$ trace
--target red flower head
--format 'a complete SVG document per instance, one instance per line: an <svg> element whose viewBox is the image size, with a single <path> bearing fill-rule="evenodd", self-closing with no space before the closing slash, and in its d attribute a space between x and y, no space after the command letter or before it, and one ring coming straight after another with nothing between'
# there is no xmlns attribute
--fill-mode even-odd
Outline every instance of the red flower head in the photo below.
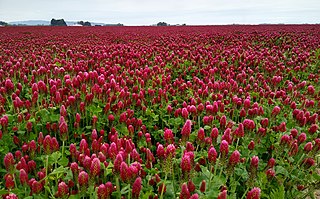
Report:
<svg viewBox="0 0 320 199"><path fill-rule="evenodd" d="M195 191L196 187L192 180L191 179L189 180L187 185L189 190L191 193Z"/></svg>
<svg viewBox="0 0 320 199"><path fill-rule="evenodd" d="M217 157L217 153L214 147L212 146L211 146L208 151L208 160L211 164L215 164Z"/></svg>
<svg viewBox="0 0 320 199"><path fill-rule="evenodd" d="M186 151L194 151L194 147L191 142L187 142L186 145Z"/></svg>
<svg viewBox="0 0 320 199"><path fill-rule="evenodd" d="M189 191L186 183L183 183L182 188L181 186L180 199L189 199L190 197L190 192Z"/></svg>
<svg viewBox="0 0 320 199"><path fill-rule="evenodd" d="M160 160L164 159L165 155L165 151L164 148L162 144L159 144L157 148L156 155L157 153L158 158L162 159Z"/></svg>
<svg viewBox="0 0 320 199"><path fill-rule="evenodd" d="M312 142L307 142L309 143L306 143L304 147L304 151L307 153L311 151L313 147Z"/></svg>
<svg viewBox="0 0 320 199"><path fill-rule="evenodd" d="M182 110L181 114L184 119L187 119L188 117L188 113L189 115L187 108L182 108Z"/></svg>
<svg viewBox="0 0 320 199"><path fill-rule="evenodd" d="M56 138L54 137L51 139L52 143L52 150L53 152L58 151L59 151L60 147L58 142Z"/></svg>
<svg viewBox="0 0 320 199"><path fill-rule="evenodd" d="M7 174L5 177L5 187L10 190L11 189L13 189L15 185L13 177L11 174Z"/></svg>
<svg viewBox="0 0 320 199"><path fill-rule="evenodd" d="M255 128L255 124L254 121L249 119L245 119L243 122L244 128L245 130L249 130L250 131L254 129Z"/></svg>
<svg viewBox="0 0 320 199"><path fill-rule="evenodd" d="M109 157L113 160L115 159L118 153L117 145L113 142L112 142L109 148L108 153Z"/></svg>
<svg viewBox="0 0 320 199"><path fill-rule="evenodd" d="M88 144L86 140L84 139L83 138L80 142L79 151L81 153L85 153L86 149L88 148Z"/></svg>
<svg viewBox="0 0 320 199"><path fill-rule="evenodd" d="M220 119L220 128L225 128L226 124L226 117L224 114Z"/></svg>
<svg viewBox="0 0 320 199"><path fill-rule="evenodd" d="M128 182L129 180L129 175L130 177L129 171L130 173L128 165L124 162L121 162L120 167L120 177L123 182Z"/></svg>
<svg viewBox="0 0 320 199"><path fill-rule="evenodd" d="M109 198L110 198L113 191L113 186L111 182L107 182L105 185L106 189L106 193Z"/></svg>
<svg viewBox="0 0 320 199"><path fill-rule="evenodd" d="M94 158L91 163L90 170L91 177L92 176L98 176L100 173L101 166L100 165L100 160L98 158Z"/></svg>
<svg viewBox="0 0 320 199"><path fill-rule="evenodd" d="M188 173L190 172L192 168L191 161L189 155L184 154L182 158L180 166L183 173Z"/></svg>
<svg viewBox="0 0 320 199"><path fill-rule="evenodd" d="M257 169L258 167L259 161L259 157L257 156L253 156L251 160L250 167L250 168L254 169L252 168Z"/></svg>
<svg viewBox="0 0 320 199"><path fill-rule="evenodd" d="M120 153L118 154L117 155L114 161L114 172L116 173L120 173L121 162L122 163L123 162L123 158L121 154Z"/></svg>
<svg viewBox="0 0 320 199"><path fill-rule="evenodd" d="M164 132L164 137L167 143L172 144L174 139L173 133L171 129L166 129Z"/></svg>
<svg viewBox="0 0 320 199"><path fill-rule="evenodd" d="M248 144L248 149L251 150L253 150L255 146L255 144L253 140Z"/></svg>
<svg viewBox="0 0 320 199"><path fill-rule="evenodd" d="M24 169L20 169L20 175L19 176L20 180L20 184L24 186L28 184L28 175Z"/></svg>
<svg viewBox="0 0 320 199"><path fill-rule="evenodd" d="M266 173L268 179L271 180L274 176L275 178L275 171L274 170L270 168L270 169L267 170Z"/></svg>
<svg viewBox="0 0 320 199"><path fill-rule="evenodd" d="M11 193L4 198L6 199L18 199L18 196L16 194L12 193Z"/></svg>
<svg viewBox="0 0 320 199"><path fill-rule="evenodd" d="M199 199L199 195L196 193L194 194L189 198L192 199Z"/></svg>
<svg viewBox="0 0 320 199"><path fill-rule="evenodd" d="M69 191L69 189L68 185L64 182L63 181L58 184L58 189L57 193L58 197L62 197L63 198L68 195Z"/></svg>
<svg viewBox="0 0 320 199"><path fill-rule="evenodd" d="M316 132L318 129L318 128L317 124L312 124L308 131L312 136L315 132L316 134Z"/></svg>
<svg viewBox="0 0 320 199"><path fill-rule="evenodd" d="M6 154L4 158L4 163L6 170L10 173L14 171L14 166L15 162L13 154L9 152L9 153Z"/></svg>
<svg viewBox="0 0 320 199"><path fill-rule="evenodd" d="M78 176L78 180L80 187L87 187L88 185L88 181L89 177L87 173L85 171L81 171Z"/></svg>
<svg viewBox="0 0 320 199"><path fill-rule="evenodd" d="M275 106L272 111L271 115L274 117L275 117L279 114L281 110L279 106Z"/></svg>
<svg viewBox="0 0 320 199"><path fill-rule="evenodd" d="M265 119L262 119L260 123L262 127L263 128L264 128L268 127L269 123L269 122L268 118L263 118Z"/></svg>
<svg viewBox="0 0 320 199"><path fill-rule="evenodd" d="M107 199L108 198L107 194L107 190L105 184L100 184L98 188L97 193L98 199Z"/></svg>
<svg viewBox="0 0 320 199"><path fill-rule="evenodd" d="M59 125L59 129L60 137L62 141L66 141L68 136L68 127L67 123L63 120Z"/></svg>
<svg viewBox="0 0 320 199"><path fill-rule="evenodd" d="M32 182L31 189L32 189L32 193L37 194L41 192L43 188L43 187L42 183L39 182L35 180Z"/></svg>
<svg viewBox="0 0 320 199"><path fill-rule="evenodd" d="M220 192L217 198L218 199L227 199L227 190L224 190Z"/></svg>
<svg viewBox="0 0 320 199"><path fill-rule="evenodd" d="M65 117L67 116L67 112L65 107L63 104L60 108L60 116Z"/></svg>
<svg viewBox="0 0 320 199"><path fill-rule="evenodd" d="M210 136L214 144L215 142L216 144L217 140L219 133L218 129L215 127L214 127L211 132Z"/></svg>
<svg viewBox="0 0 320 199"><path fill-rule="evenodd" d="M53 146L52 148L52 140L50 136L51 135L46 135L43 141L43 146L45 154L51 154L52 150Z"/></svg>
<svg viewBox="0 0 320 199"><path fill-rule="evenodd" d="M139 197L142 187L142 181L141 177L137 177L132 186L132 198L135 199L139 199Z"/></svg>
<svg viewBox="0 0 320 199"><path fill-rule="evenodd" d="M220 145L220 152L223 157L226 157L229 152L229 145L227 141L226 140L222 140L221 144Z"/></svg>
<svg viewBox="0 0 320 199"><path fill-rule="evenodd" d="M270 158L267 164L269 168L273 168L275 164L276 163L274 158Z"/></svg>
<svg viewBox="0 0 320 199"><path fill-rule="evenodd" d="M296 138L298 134L298 130L296 129L291 129L290 134L293 138Z"/></svg>
<svg viewBox="0 0 320 199"><path fill-rule="evenodd" d="M238 150L235 150L231 155L229 159L229 165L234 166L240 162L240 154Z"/></svg>
<svg viewBox="0 0 320 199"><path fill-rule="evenodd" d="M167 147L166 152L166 157L171 157L171 158L175 156L175 153L176 149L174 145L173 144L169 144Z"/></svg>
<svg viewBox="0 0 320 199"><path fill-rule="evenodd" d="M299 144L303 143L306 139L306 134L305 133L301 133L298 137L297 141L298 139L298 144Z"/></svg>
<svg viewBox="0 0 320 199"><path fill-rule="evenodd" d="M192 124L191 120L187 120L184 125L181 132L182 136L182 140L185 141L187 141L191 132L191 128Z"/></svg>
<svg viewBox="0 0 320 199"><path fill-rule="evenodd" d="M205 133L203 128L200 128L198 131L197 140L201 142L203 142L205 138Z"/></svg>
<svg viewBox="0 0 320 199"><path fill-rule="evenodd" d="M79 113L76 113L76 122L79 123L80 123L81 119L81 117Z"/></svg>
<svg viewBox="0 0 320 199"><path fill-rule="evenodd" d="M250 98L249 100L248 98L244 100L244 107L246 110L250 108L251 104L250 106Z"/></svg>
<svg viewBox="0 0 320 199"><path fill-rule="evenodd" d="M261 191L260 188L255 187L247 193L247 195L246 199L260 199L260 195Z"/></svg>
<svg viewBox="0 0 320 199"><path fill-rule="evenodd" d="M204 193L206 189L206 181L204 180L202 180L200 187L200 192Z"/></svg>

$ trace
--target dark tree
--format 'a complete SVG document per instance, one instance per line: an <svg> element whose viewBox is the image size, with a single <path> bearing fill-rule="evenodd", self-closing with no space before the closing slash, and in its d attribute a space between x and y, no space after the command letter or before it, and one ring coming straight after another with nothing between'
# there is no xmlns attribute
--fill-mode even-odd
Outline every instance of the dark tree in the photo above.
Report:
<svg viewBox="0 0 320 199"><path fill-rule="evenodd" d="M81 21L77 22L77 23L83 26L84 24L84 22L82 21Z"/></svg>
<svg viewBox="0 0 320 199"><path fill-rule="evenodd" d="M8 23L4 22L5 21L0 21L0 26L8 26Z"/></svg>
<svg viewBox="0 0 320 199"><path fill-rule="evenodd" d="M91 26L91 23L87 21L85 22L84 22L83 26Z"/></svg>
<svg viewBox="0 0 320 199"><path fill-rule="evenodd" d="M64 19L59 19L55 20L57 19L52 19L51 22L51 26L67 26L66 21L65 23Z"/></svg>
<svg viewBox="0 0 320 199"><path fill-rule="evenodd" d="M169 25L165 22L161 22L157 23L157 26L167 26Z"/></svg>

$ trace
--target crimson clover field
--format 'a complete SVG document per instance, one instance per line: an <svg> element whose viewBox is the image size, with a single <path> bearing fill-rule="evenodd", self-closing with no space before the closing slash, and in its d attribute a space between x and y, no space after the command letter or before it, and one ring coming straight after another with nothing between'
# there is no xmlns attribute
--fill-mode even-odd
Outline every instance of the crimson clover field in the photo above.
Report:
<svg viewBox="0 0 320 199"><path fill-rule="evenodd" d="M242 26L227 26L136 27L0 27L0 194L4 198L106 198L148 199L178 198L182 199L241 198L253 199L264 198L277 199L314 197L314 193L320 186L320 132L319 128L320 100L320 25L276 25Z"/></svg>

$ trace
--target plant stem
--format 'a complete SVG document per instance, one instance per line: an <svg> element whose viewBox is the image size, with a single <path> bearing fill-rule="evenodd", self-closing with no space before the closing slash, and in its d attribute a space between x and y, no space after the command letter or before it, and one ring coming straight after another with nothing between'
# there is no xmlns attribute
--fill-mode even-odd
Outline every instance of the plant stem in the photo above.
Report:
<svg viewBox="0 0 320 199"><path fill-rule="evenodd" d="M249 188L248 186L246 190L241 198L242 199L244 199L249 189Z"/></svg>
<svg viewBox="0 0 320 199"><path fill-rule="evenodd" d="M47 185L47 181L48 171L48 159L49 155L46 155L46 173L45 186ZM47 199L48 197L47 188L46 190L45 188L45 195Z"/></svg>
<svg viewBox="0 0 320 199"><path fill-rule="evenodd" d="M161 192L160 199L163 199L163 194L165 186L165 184L167 177L167 173L165 176L165 179L163 183Z"/></svg>
<svg viewBox="0 0 320 199"><path fill-rule="evenodd" d="M116 178L116 186L118 198L121 199L121 195L120 188L119 178L117 176Z"/></svg>
<svg viewBox="0 0 320 199"><path fill-rule="evenodd" d="M62 160L64 158L65 146L65 141L62 141L63 144L62 149Z"/></svg>
<svg viewBox="0 0 320 199"><path fill-rule="evenodd" d="M131 199L131 194L132 190L131 192L131 187L129 183L129 190L128 195L128 199Z"/></svg>

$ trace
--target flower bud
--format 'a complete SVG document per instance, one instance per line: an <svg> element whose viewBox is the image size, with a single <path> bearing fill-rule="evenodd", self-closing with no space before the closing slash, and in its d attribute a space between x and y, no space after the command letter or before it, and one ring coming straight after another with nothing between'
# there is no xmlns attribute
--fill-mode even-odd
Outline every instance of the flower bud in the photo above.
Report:
<svg viewBox="0 0 320 199"><path fill-rule="evenodd" d="M191 179L189 179L187 186L189 190L191 193L195 191L196 188L195 185Z"/></svg>
<svg viewBox="0 0 320 199"><path fill-rule="evenodd" d="M275 162L276 163L274 158L270 158L267 164L269 168L273 168L275 166Z"/></svg>
<svg viewBox="0 0 320 199"><path fill-rule="evenodd" d="M253 156L251 160L250 167L250 168L254 168L257 169L258 167L259 161L259 157L257 156Z"/></svg>
<svg viewBox="0 0 320 199"><path fill-rule="evenodd" d="M248 149L251 150L253 150L255 146L255 144L253 140L248 144Z"/></svg>
<svg viewBox="0 0 320 199"><path fill-rule="evenodd" d="M200 192L204 193L206 189L206 181L204 180L202 180L200 187Z"/></svg>
<svg viewBox="0 0 320 199"><path fill-rule="evenodd" d="M268 179L271 180L274 176L275 178L275 171L271 168L267 170L266 173Z"/></svg>

